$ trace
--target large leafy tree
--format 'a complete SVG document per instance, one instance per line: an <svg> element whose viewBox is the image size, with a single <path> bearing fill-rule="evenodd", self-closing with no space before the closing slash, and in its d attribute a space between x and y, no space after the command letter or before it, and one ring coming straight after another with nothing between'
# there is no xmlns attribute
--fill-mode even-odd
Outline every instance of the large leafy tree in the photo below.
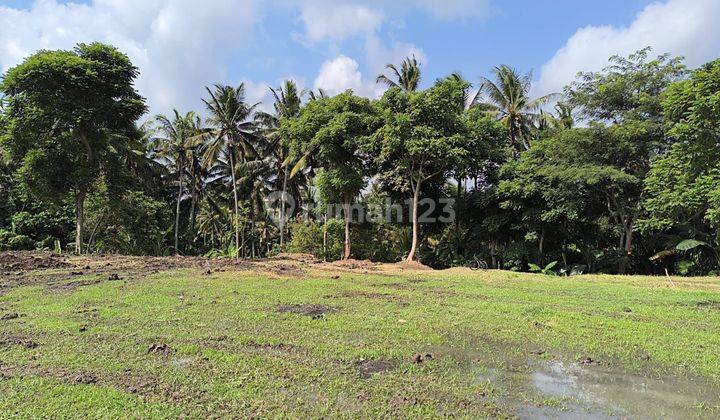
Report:
<svg viewBox="0 0 720 420"><path fill-rule="evenodd" d="M645 181L648 197L644 203L649 215L640 224L644 231L675 232L681 236L677 240L692 239L708 242L718 242L717 230L720 225L720 151L718 147L720 140L720 59L703 66L692 74L692 78L671 85L664 96L663 106L665 115L671 126L668 134L674 141L667 154L654 161Z"/></svg>
<svg viewBox="0 0 720 420"><path fill-rule="evenodd" d="M540 111L542 106L548 103L556 95L550 94L534 99L530 98L531 82L531 74L520 75L516 70L503 64L493 70L495 81L482 77L481 92L483 96L482 105L487 111L498 118L507 128L511 145L521 150L527 150L530 146L533 128L542 118Z"/></svg>
<svg viewBox="0 0 720 420"><path fill-rule="evenodd" d="M392 75L388 76L381 74L377 76L376 83L381 83L391 88L396 87L401 89L406 92L412 92L418 89L421 78L421 73L417 59L413 56L404 59L399 68L393 64L389 63L385 67L392 71Z"/></svg>
<svg viewBox="0 0 720 420"><path fill-rule="evenodd" d="M432 180L443 180L459 161L468 155L467 128L462 117L462 111L458 104L463 103L468 84L460 79L447 78L439 81L430 89L420 92L406 92L397 88L390 89L383 97L378 105L384 125L370 138L367 149L373 160L378 173L378 179L391 189L412 194L412 223L413 227L412 244L407 257L407 261L413 261L416 256L419 235L418 204L423 186Z"/></svg>
<svg viewBox="0 0 720 420"><path fill-rule="evenodd" d="M24 181L38 194L60 198L68 194L74 197L76 222L75 245L77 253L82 252L85 226L84 208L86 196L101 177L113 177L117 172L109 169L118 155L112 151L122 149L121 144L129 140L127 134L134 132L134 123L146 110L144 100L136 91L133 84L139 72L125 55L107 44L79 44L73 51L40 51L7 72L0 87L6 98L5 120L2 142L12 158L22 162L20 169Z"/></svg>
<svg viewBox="0 0 720 420"><path fill-rule="evenodd" d="M669 85L685 76L686 70L680 58L673 58L665 54L650 60L650 48L646 48L626 57L615 56L610 58L610 65L600 72L581 73L576 81L566 88L568 104L577 108L579 115L589 120L611 125L611 136L625 146L627 159L618 160L613 166L634 177L639 183L633 183L631 188L618 196L619 201L612 204L618 217L620 247L625 255L619 263L619 272L624 273L633 248L635 224L642 215L642 203L645 192L641 186L653 159L665 152L674 139L667 135L667 128L663 119L662 94ZM599 143L597 153L603 153L609 146Z"/></svg>
<svg viewBox="0 0 720 420"><path fill-rule="evenodd" d="M499 192L504 199L502 206L518 217L515 228L522 233L520 241L529 240L537 244L538 263L542 264L544 255L550 246L558 247L564 258L567 245L572 242L575 247L587 255L591 247L614 248L607 238L619 236L619 248L624 248L628 239L627 232L639 217L639 209L636 199L642 188L642 180L637 173L628 168L637 160L634 144L636 139L618 131L616 127L609 128L596 124L589 128L558 130L537 140L518 160L509 162L502 170ZM586 236L591 232L601 232L600 237ZM586 261L588 267L592 266L593 261Z"/></svg>
<svg viewBox="0 0 720 420"><path fill-rule="evenodd" d="M380 124L370 100L353 95L350 90L334 97L311 101L301 112L298 118L283 121L283 131L291 143L291 153L299 158L299 165L303 165L312 157L314 164L320 171L316 178L316 185L324 202L328 204L342 204L345 222L345 242L343 259L350 258L352 250L350 232L351 213L350 206L364 186L367 173L367 160L362 151L362 147Z"/></svg>

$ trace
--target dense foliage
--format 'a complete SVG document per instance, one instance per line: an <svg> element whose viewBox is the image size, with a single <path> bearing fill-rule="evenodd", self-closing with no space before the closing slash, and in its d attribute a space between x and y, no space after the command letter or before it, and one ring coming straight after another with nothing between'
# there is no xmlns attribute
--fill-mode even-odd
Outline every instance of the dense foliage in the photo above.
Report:
<svg viewBox="0 0 720 420"><path fill-rule="evenodd" d="M483 78L477 88L455 73L422 90L420 64L411 57L376 80L389 88L379 100L361 98L348 91L332 97L323 92L303 92L291 80L272 90L274 112L262 112L246 101L244 86L216 85L206 90L205 109L141 119L147 108L132 84L139 73L126 56L107 44L82 44L72 51L40 51L3 75L0 126L0 249L43 249L136 254L193 254L255 258L282 252L309 252L322 259L356 258L383 261L418 260L439 268L483 260L489 267L567 275L586 272L707 274L718 273L720 244L720 60L689 72L678 57L652 56L649 47L627 57L612 57L603 71L583 73L561 93L531 98L531 78L506 65L496 67L492 80Z"/></svg>

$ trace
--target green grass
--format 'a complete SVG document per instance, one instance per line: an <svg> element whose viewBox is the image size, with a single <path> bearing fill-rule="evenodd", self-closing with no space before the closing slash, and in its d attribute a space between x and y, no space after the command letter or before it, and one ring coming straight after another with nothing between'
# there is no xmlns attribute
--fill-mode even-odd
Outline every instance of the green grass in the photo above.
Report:
<svg viewBox="0 0 720 420"><path fill-rule="evenodd" d="M107 282L60 291L37 286L16 288L0 298L0 313L18 312L22 317L0 322L0 387L0 417L135 417L280 416L303 417L344 416L512 416L521 407L552 407L563 402L512 381L480 379L485 371L531 372L534 358L542 362L592 357L605 369L643 376L698 381L715 396L720 386L720 281L716 279L676 279L672 288L664 278L601 276L559 278L504 272L472 272L464 270L373 273L342 272L339 279L329 278L335 272L316 270L303 277L280 278L258 272L221 272L208 276L192 270L166 271L137 280ZM278 307L296 304L320 304L336 309L320 318L278 311ZM390 362L392 370L362 377L359 364L378 359ZM717 399L697 409L698 416L717 412ZM168 345L169 354L147 352L152 344ZM431 353L433 358L421 364L412 363L413 355ZM95 379L84 385L77 377L84 374ZM36 347L22 345L23 340L38 343ZM546 351L542 356L530 355L535 350Z"/></svg>

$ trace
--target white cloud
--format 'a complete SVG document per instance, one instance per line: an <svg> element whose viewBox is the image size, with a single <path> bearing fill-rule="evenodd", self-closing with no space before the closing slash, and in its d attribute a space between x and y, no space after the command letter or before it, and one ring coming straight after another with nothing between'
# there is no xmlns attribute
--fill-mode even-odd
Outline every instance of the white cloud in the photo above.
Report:
<svg viewBox="0 0 720 420"><path fill-rule="evenodd" d="M366 0L362 1L352 0L291 0L290 3L294 3L300 8L300 18L305 28L305 40L312 42L325 40L338 41L349 37L362 35L369 36L377 32L385 21L387 17L400 18L412 11L417 10L423 11L438 19L444 20L463 19L483 17L488 16L490 0L414 0L410 2L398 2L394 0Z"/></svg>
<svg viewBox="0 0 720 420"><path fill-rule="evenodd" d="M424 65L428 63L428 59L424 51L419 47L411 43L397 42L388 47L382 41L378 36L370 36L366 41L365 48L367 65L370 70L376 73L384 72L386 64L391 63L398 65L405 58L414 56L419 61L420 65Z"/></svg>
<svg viewBox="0 0 720 420"><path fill-rule="evenodd" d="M473 18L484 17L488 15L490 11L490 0L416 0L415 4L422 7L433 16L444 20Z"/></svg>
<svg viewBox="0 0 720 420"><path fill-rule="evenodd" d="M261 0L216 0L203 3L201 8L194 0L94 0L89 4L63 3L56 0L36 0L29 9L0 8L0 70L5 71L38 49L69 49L79 42L103 41L111 43L127 54L142 72L137 84L141 93L148 98L151 112L166 112L175 106L182 111L200 108L200 99L204 94L203 86L226 78L225 59L244 44L250 36L253 25L260 21Z"/></svg>
<svg viewBox="0 0 720 420"><path fill-rule="evenodd" d="M718 57L720 53L720 26L717 21L720 16L720 0L670 0L651 4L638 14L633 22L627 27L599 26L589 26L578 30L542 69L536 93L560 92L566 84L574 80L578 71L597 71L606 66L608 57L618 54L626 55L648 46L653 47L654 54L667 53L685 56L687 65L697 66Z"/></svg>
<svg viewBox="0 0 720 420"><path fill-rule="evenodd" d="M372 85L365 83L357 61L344 55L341 55L333 59L324 62L314 83L315 89L322 89L333 95L343 92L348 89L352 89L356 95L373 96L373 89Z"/></svg>
<svg viewBox="0 0 720 420"><path fill-rule="evenodd" d="M329 3L325 1L310 0L304 2L300 10L300 18L304 23L308 40L315 42L325 39L340 40L350 36L371 34L378 30L384 18L381 12L360 4Z"/></svg>

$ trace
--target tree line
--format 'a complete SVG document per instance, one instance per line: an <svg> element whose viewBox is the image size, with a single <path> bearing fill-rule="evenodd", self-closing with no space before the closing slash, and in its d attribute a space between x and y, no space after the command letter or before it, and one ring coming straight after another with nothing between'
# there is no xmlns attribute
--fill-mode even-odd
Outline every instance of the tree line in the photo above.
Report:
<svg viewBox="0 0 720 420"><path fill-rule="evenodd" d="M80 44L72 51L39 51L6 72L0 84L0 250L42 249L151 255L183 254L258 258L282 252L308 252L325 259L418 260L435 267L456 266L479 260L494 268L570 274L595 272L709 274L718 273L720 199L720 59L689 71L678 56L654 55L649 47L626 57L612 56L603 71L581 73L563 92L532 98L532 77L503 64L474 86L460 74L450 74L421 90L422 70L413 56L376 78L389 89L378 99L359 98L351 90L332 96L323 91L302 91L291 79L270 91L274 100L270 113L247 101L244 84L207 86L203 109L145 118L148 106L133 86L139 71L125 55L109 44ZM379 220L351 223L352 206L360 204L388 210L398 205L412 217L405 221ZM423 199L453 200L453 220L422 224L419 213L441 214L443 208L422 209ZM292 199L292 209L282 200L268 200L279 193ZM328 217L329 205L341 207L340 217Z"/></svg>

